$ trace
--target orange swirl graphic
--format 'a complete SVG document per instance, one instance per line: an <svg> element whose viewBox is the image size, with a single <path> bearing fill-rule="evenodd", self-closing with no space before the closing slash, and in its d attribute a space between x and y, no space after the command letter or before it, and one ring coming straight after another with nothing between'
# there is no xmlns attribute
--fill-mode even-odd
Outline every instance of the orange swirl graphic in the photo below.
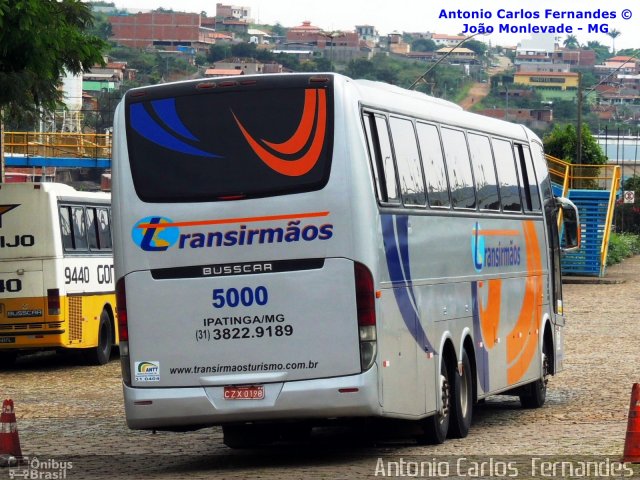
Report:
<svg viewBox="0 0 640 480"><path fill-rule="evenodd" d="M246 129L234 113L232 111L233 116L245 139L259 158L271 169L283 175L290 176L302 176L309 172L318 162L323 147L327 118L326 91L319 89L306 89L305 94L305 103L300 122L294 134L286 141L282 143L272 143L262 139L262 142L280 154L301 154L296 160L287 160L271 153L256 140ZM313 132L313 121L316 116L316 104L317 102L317 123L312 142L306 153L302 154L302 150L307 143ZM318 97L316 103L316 92Z"/></svg>

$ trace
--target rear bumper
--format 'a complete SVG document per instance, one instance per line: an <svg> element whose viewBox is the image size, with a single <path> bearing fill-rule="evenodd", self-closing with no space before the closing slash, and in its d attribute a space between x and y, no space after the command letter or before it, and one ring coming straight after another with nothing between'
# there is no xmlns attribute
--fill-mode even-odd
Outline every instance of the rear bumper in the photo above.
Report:
<svg viewBox="0 0 640 480"><path fill-rule="evenodd" d="M202 427L234 422L272 420L376 416L383 412L378 399L377 369L376 365L361 375L322 379L265 384L265 398L261 400L223 400L223 386L215 386L180 388L133 388L123 385L127 424L132 429L150 429L175 428L194 426ZM339 389L349 389L349 392L340 392Z"/></svg>
<svg viewBox="0 0 640 480"><path fill-rule="evenodd" d="M16 332L14 331L0 332L0 351L9 350L37 350L59 348L66 346L66 333L64 329L43 330L23 331Z"/></svg>

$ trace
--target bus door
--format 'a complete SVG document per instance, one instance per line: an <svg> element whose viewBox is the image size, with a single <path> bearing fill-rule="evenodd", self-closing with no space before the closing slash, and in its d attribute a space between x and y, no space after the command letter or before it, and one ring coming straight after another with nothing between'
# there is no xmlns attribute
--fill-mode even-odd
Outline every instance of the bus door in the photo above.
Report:
<svg viewBox="0 0 640 480"><path fill-rule="evenodd" d="M531 152L535 174L542 198L543 212L545 218L547 239L549 275L551 316L554 327L554 341L555 349L553 363L554 373L563 370L563 343L562 328L565 324L565 319L563 313L562 284L561 271L561 253L558 223L557 205L554 198L550 179L543 152L542 147L536 143L531 143L531 150L525 147L527 152Z"/></svg>

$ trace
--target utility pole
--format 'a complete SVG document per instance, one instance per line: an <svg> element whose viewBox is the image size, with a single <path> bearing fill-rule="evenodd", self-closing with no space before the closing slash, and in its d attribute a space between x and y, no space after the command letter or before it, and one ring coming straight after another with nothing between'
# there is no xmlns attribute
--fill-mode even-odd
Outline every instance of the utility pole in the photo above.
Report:
<svg viewBox="0 0 640 480"><path fill-rule="evenodd" d="M582 79L582 75L580 71L578 74L578 79L577 112L577 134L576 157L576 164L581 164L582 152L582 116L583 100L582 85L581 83Z"/></svg>

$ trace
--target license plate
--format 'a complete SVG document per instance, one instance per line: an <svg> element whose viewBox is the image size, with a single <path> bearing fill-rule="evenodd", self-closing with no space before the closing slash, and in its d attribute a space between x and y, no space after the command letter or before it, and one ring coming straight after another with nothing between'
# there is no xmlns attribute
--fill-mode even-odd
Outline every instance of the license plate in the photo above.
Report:
<svg viewBox="0 0 640 480"><path fill-rule="evenodd" d="M264 399L264 386L224 386L224 400L260 400Z"/></svg>
<svg viewBox="0 0 640 480"><path fill-rule="evenodd" d="M16 338L14 337L0 337L0 344L5 343L14 343L16 342Z"/></svg>

